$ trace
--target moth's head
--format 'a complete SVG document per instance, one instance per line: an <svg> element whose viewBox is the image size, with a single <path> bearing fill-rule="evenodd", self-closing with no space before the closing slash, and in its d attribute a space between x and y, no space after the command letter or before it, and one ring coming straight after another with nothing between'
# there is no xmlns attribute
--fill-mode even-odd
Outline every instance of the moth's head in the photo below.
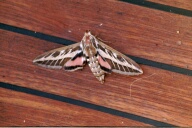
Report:
<svg viewBox="0 0 192 128"><path fill-rule="evenodd" d="M93 36L92 35L90 30L86 30L84 36L84 37L89 38L91 37L89 36Z"/></svg>

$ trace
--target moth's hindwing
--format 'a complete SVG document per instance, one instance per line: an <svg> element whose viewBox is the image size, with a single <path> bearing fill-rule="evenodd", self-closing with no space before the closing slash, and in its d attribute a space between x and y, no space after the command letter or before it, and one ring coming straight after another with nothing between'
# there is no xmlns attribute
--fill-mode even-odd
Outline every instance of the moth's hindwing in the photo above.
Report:
<svg viewBox="0 0 192 128"><path fill-rule="evenodd" d="M105 73L111 73L111 68L110 64L106 61L106 59L102 57L102 56L98 54L97 56L100 67Z"/></svg>
<svg viewBox="0 0 192 128"><path fill-rule="evenodd" d="M84 59L82 48L80 47L80 43L76 43L76 44L71 45L64 47L63 47L49 51L39 56L33 60L33 64L34 63L43 67L51 68L56 69L61 69L63 66L65 70L69 71L73 71L78 69L82 69L83 67L84 61L85 63L85 57Z"/></svg>
<svg viewBox="0 0 192 128"><path fill-rule="evenodd" d="M139 65L131 59L119 52L105 44L98 40L97 39L98 43L98 49L97 47L98 52L102 57L103 58L110 64L111 68L112 71L118 73L126 75L138 75L143 73L143 72Z"/></svg>

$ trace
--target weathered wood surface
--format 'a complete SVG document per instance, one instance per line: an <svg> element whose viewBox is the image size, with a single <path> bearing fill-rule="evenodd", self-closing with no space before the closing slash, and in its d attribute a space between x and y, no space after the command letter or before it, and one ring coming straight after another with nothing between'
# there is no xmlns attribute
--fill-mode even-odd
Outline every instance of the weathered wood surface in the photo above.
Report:
<svg viewBox="0 0 192 128"><path fill-rule="evenodd" d="M152 2L161 4L166 5L167 5L180 8L190 10L192 10L192 1L190 0L148 0L146 1L151 1Z"/></svg>
<svg viewBox="0 0 192 128"><path fill-rule="evenodd" d="M27 94L17 92L4 89L0 88L0 100L2 104L1 105L1 113L0 118L1 118L0 122L0 126L89 126L87 125L96 126L151 126L143 123L115 116L108 114L85 108L68 104L61 102Z"/></svg>
<svg viewBox="0 0 192 128"><path fill-rule="evenodd" d="M87 65L82 71L70 72L65 72L61 70L55 70L45 69L32 64L32 60L38 55L46 51L62 46L62 45L15 33L3 30L0 30L0 61L0 81L63 96L107 107L164 122L180 126L192 126L192 86L191 88L192 79L190 76L184 75L147 66L141 65L144 71L144 75L136 77L132 77L115 74L107 75L105 84L101 85L92 74ZM20 1L1 1L0 6L0 22L3 23L39 32L64 38L75 41L80 41L86 29L90 29L101 38L108 41L107 44L124 53L185 68L192 69L192 30L191 26L192 18L169 13L125 3L117 1L104 1L101 3L97 1L34 1ZM103 126L113 125L118 126L150 126L147 124L125 119L96 111L47 99L20 93L4 89L1 89L1 109L0 114L2 118L6 117L12 120L4 120L3 126L48 126L85 125L94 126L98 125ZM31 116L26 118L32 123L23 122L23 120L19 121L26 110L28 114L32 114L36 111L41 114L35 117ZM57 115L61 112L66 113L65 109L69 111L69 106L72 113ZM100 115L115 121L110 122L106 119L99 119ZM79 125L79 120L81 113L75 113L82 110L82 122ZM55 103L60 112L58 112L51 108ZM48 115L52 115L50 122L45 120ZM26 104L34 102L38 105L30 106ZM39 104L43 110L36 110ZM49 103L48 105L40 101L44 100ZM17 108L21 111L21 115L17 112ZM7 99L13 99L13 104ZM9 93L14 95L15 100ZM121 124L122 119L125 124ZM70 119L66 119L67 115ZM72 116L77 115L77 117Z"/></svg>

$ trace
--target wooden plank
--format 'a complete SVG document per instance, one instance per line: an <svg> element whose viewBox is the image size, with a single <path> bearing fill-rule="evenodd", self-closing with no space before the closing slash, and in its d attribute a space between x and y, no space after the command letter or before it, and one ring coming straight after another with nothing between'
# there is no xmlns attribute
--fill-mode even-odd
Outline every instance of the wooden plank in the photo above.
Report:
<svg viewBox="0 0 192 128"><path fill-rule="evenodd" d="M115 73L107 76L105 84L101 85L92 74L87 65L82 71L70 72L65 72L61 70L54 70L42 68L32 64L32 60L38 55L48 50L61 46L61 45L40 40L35 38L1 30L1 36L0 40L1 44L0 51L1 60L0 67L0 81L25 87L63 96L111 108L130 113L156 120L169 123L180 126L192 126L192 117L191 119L192 111L190 108L192 108L192 86L191 88L192 77L145 66L141 66L145 71L144 75L136 77L123 76Z"/></svg>
<svg viewBox="0 0 192 128"><path fill-rule="evenodd" d="M11 1L7 0L5 1L1 1L0 8L0 22L3 23L27 29L68 39L75 41L80 41L86 29L91 29L96 34L100 34L100 38L107 41L109 45L124 53L152 60L177 66L185 68L192 69L192 53L191 49L192 35L192 28L191 24L192 20L190 17L174 14L130 4L128 3L117 1L105 1L101 2L95 1L49 1L45 0L39 1Z"/></svg>
<svg viewBox="0 0 192 128"><path fill-rule="evenodd" d="M190 10L192 10L192 4L191 0L183 0L185 1L181 0L183 1L179 0L146 0L149 1L161 4L166 5L167 5L180 8Z"/></svg>
<svg viewBox="0 0 192 128"><path fill-rule="evenodd" d="M1 111L0 112L0 126L55 126L108 126L150 126L150 125L135 121L120 117L104 113L89 109L69 104L56 101L40 97L27 94L13 91L1 88L0 89L0 103L1 101L0 107Z"/></svg>

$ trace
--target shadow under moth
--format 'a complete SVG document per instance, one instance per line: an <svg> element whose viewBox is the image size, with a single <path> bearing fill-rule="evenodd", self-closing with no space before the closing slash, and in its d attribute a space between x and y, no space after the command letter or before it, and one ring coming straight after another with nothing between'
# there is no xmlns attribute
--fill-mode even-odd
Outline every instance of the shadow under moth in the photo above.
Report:
<svg viewBox="0 0 192 128"><path fill-rule="evenodd" d="M58 69L64 68L64 70L69 71L74 71L79 69L83 69L83 67L87 62L95 77L102 83L104 83L104 77L106 73L109 74L113 72L125 75L136 75L143 74L143 72L139 65L131 59L121 53L117 51L105 44L100 40L93 36L90 31L86 31L83 38L82 38L81 42L49 51L39 56L33 60L33 64L34 63L41 66L49 68Z"/></svg>

